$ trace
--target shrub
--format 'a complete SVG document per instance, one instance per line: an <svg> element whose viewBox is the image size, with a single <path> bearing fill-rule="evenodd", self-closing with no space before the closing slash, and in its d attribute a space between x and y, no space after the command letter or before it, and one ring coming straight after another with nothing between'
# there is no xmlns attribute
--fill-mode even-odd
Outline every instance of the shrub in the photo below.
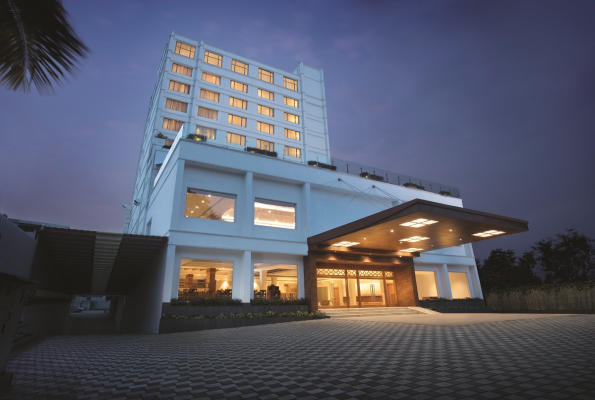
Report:
<svg viewBox="0 0 595 400"><path fill-rule="evenodd" d="M203 135L197 134L188 134L186 138L187 139L198 141L206 142L207 141L207 137Z"/></svg>
<svg viewBox="0 0 595 400"><path fill-rule="evenodd" d="M423 186L419 185L409 182L406 183L402 185L405 187L412 188L421 190L425 190L425 188Z"/></svg>
<svg viewBox="0 0 595 400"><path fill-rule="evenodd" d="M336 166L323 163L316 161L308 161L308 165L314 166L331 170L336 170L337 168Z"/></svg>
<svg viewBox="0 0 595 400"><path fill-rule="evenodd" d="M299 298L301 299L289 300L278 300L256 299L251 299L250 304L253 305L307 305L309 304L308 300L304 298Z"/></svg>
<svg viewBox="0 0 595 400"><path fill-rule="evenodd" d="M242 301L240 299L220 298L203 297L195 299L189 301L185 300L171 299L170 305L175 306L184 306L188 305L195 306L229 306L242 305Z"/></svg>

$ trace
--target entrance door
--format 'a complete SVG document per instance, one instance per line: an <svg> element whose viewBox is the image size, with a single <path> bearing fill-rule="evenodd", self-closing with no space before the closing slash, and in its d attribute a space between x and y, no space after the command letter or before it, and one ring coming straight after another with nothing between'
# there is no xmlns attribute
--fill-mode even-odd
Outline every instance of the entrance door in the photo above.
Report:
<svg viewBox="0 0 595 400"><path fill-rule="evenodd" d="M388 305L391 306L397 306L396 290L395 285L394 283L389 283L387 278L387 285Z"/></svg>
<svg viewBox="0 0 595 400"><path fill-rule="evenodd" d="M384 288L384 283L383 279L359 279L360 295L359 301L362 307L371 307L386 306L386 294Z"/></svg>

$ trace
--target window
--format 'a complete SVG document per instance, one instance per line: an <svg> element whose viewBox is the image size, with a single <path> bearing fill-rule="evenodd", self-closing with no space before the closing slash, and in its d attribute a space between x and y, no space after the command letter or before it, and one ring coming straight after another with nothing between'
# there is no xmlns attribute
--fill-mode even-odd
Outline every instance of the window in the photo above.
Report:
<svg viewBox="0 0 595 400"><path fill-rule="evenodd" d="M188 103L183 102L170 99L166 99L166 108L169 109L185 113L187 112Z"/></svg>
<svg viewBox="0 0 595 400"><path fill-rule="evenodd" d="M257 148L261 150L264 150L272 152L274 151L274 143L272 142L267 141L259 139L257 141Z"/></svg>
<svg viewBox="0 0 595 400"><path fill-rule="evenodd" d="M287 146L285 146L285 155L288 156L298 158L302 157L301 156L301 151L299 148L295 148Z"/></svg>
<svg viewBox="0 0 595 400"><path fill-rule="evenodd" d="M235 72L245 75L248 75L248 64L235 60L232 60L232 71Z"/></svg>
<svg viewBox="0 0 595 400"><path fill-rule="evenodd" d="M187 67L179 64L173 63L172 68L172 72L184 75L191 77L192 75L192 68Z"/></svg>
<svg viewBox="0 0 595 400"><path fill-rule="evenodd" d="M248 89L248 85L235 81L232 80L230 83L230 87L235 90L240 91L247 93Z"/></svg>
<svg viewBox="0 0 595 400"><path fill-rule="evenodd" d="M274 134L274 127L273 125L261 122L257 122L257 130L263 132L271 134Z"/></svg>
<svg viewBox="0 0 595 400"><path fill-rule="evenodd" d="M299 108L299 104L298 100L293 99L288 97L284 97L284 104L289 106L292 107Z"/></svg>
<svg viewBox="0 0 595 400"><path fill-rule="evenodd" d="M275 227L289 229L295 229L295 204L268 200L256 198L254 203L255 205L254 224L257 225Z"/></svg>
<svg viewBox="0 0 595 400"><path fill-rule="evenodd" d="M285 137L291 139L298 140L299 142L300 138L300 132L298 131L293 130L285 128Z"/></svg>
<svg viewBox="0 0 595 400"><path fill-rule="evenodd" d="M164 118L162 128L175 131L179 131L182 126L185 123L182 121L174 120L172 119Z"/></svg>
<svg viewBox="0 0 595 400"><path fill-rule="evenodd" d="M183 93L188 94L189 94L190 90L190 85L185 84L171 80L170 81L169 89L172 90Z"/></svg>
<svg viewBox="0 0 595 400"><path fill-rule="evenodd" d="M204 60L206 63L220 67L221 67L222 63L222 56L208 51L205 51Z"/></svg>
<svg viewBox="0 0 595 400"><path fill-rule="evenodd" d="M450 281L452 297L455 299L460 298L470 298L471 296L468 278L467 273L463 272L448 272L449 280Z"/></svg>
<svg viewBox="0 0 595 400"><path fill-rule="evenodd" d="M200 96L200 97L211 101L218 102L219 100L219 93L214 92L203 89L201 89Z"/></svg>
<svg viewBox="0 0 595 400"><path fill-rule="evenodd" d="M229 100L229 105L235 107L245 109L247 109L247 101L246 101L232 97L230 97Z"/></svg>
<svg viewBox="0 0 595 400"><path fill-rule="evenodd" d="M196 47L192 46L179 42L176 43L175 53L179 54L186 57L193 58L194 59Z"/></svg>
<svg viewBox="0 0 595 400"><path fill-rule="evenodd" d="M242 135L237 134L228 132L227 135L227 142L233 144L238 145L245 146L245 141L246 137Z"/></svg>
<svg viewBox="0 0 595 400"><path fill-rule="evenodd" d="M227 222L234 222L234 212L236 195L207 191L196 189L188 188L187 192L185 213L185 217L197 218L224 221Z"/></svg>
<svg viewBox="0 0 595 400"><path fill-rule="evenodd" d="M418 291L418 295L420 300L425 300L439 297L436 276L435 272L431 271L415 271L416 282Z"/></svg>
<svg viewBox="0 0 595 400"><path fill-rule="evenodd" d="M299 116L287 113L284 113L284 117L285 121L291 122L297 124L299 124Z"/></svg>
<svg viewBox="0 0 595 400"><path fill-rule="evenodd" d="M246 118L230 114L228 116L228 123L230 124L246 127Z"/></svg>
<svg viewBox="0 0 595 400"><path fill-rule="evenodd" d="M198 114L198 116L215 120L217 120L218 114L219 113L215 110L212 110L207 108L201 107L199 107Z"/></svg>
<svg viewBox="0 0 595 400"><path fill-rule="evenodd" d="M258 96L265 99L272 101L274 101L274 93L262 89L258 89Z"/></svg>
<svg viewBox="0 0 595 400"><path fill-rule="evenodd" d="M201 126L197 126L196 129L196 134L205 136L209 139L213 139L213 141L216 137L216 129Z"/></svg>
<svg viewBox="0 0 595 400"><path fill-rule="evenodd" d="M220 85L220 77L204 72L203 72L202 76L202 80L204 81L218 85Z"/></svg>
<svg viewBox="0 0 595 400"><path fill-rule="evenodd" d="M230 297L233 289L233 262L218 260L203 260L182 258L179 272L179 279L178 300L195 300L197 296L212 297L223 296Z"/></svg>
<svg viewBox="0 0 595 400"><path fill-rule="evenodd" d="M290 78L284 77L284 87L291 90L296 91L298 90L297 82L298 81Z"/></svg>
<svg viewBox="0 0 595 400"><path fill-rule="evenodd" d="M259 79L270 83L273 83L273 79L274 77L273 73L259 68Z"/></svg>
<svg viewBox="0 0 595 400"><path fill-rule="evenodd" d="M271 117L275 116L274 115L274 109L272 108L260 105L258 105L258 113Z"/></svg>

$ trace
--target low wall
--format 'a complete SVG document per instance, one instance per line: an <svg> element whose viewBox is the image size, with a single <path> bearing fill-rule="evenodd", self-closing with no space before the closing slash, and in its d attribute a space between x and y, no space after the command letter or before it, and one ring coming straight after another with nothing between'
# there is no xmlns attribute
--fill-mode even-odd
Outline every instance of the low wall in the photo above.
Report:
<svg viewBox="0 0 595 400"><path fill-rule="evenodd" d="M450 300L438 301L420 300L420 306L426 308L433 307L431 308L450 307L485 307L485 302L481 299L476 300L469 299L471 300Z"/></svg>
<svg viewBox="0 0 595 400"><path fill-rule="evenodd" d="M571 311L582 312L595 313L595 287L591 286L586 288L572 287L565 287L553 288L549 291L535 289L522 291L512 290L507 293L487 293L485 296L487 306L491 308L495 311L528 311L549 312L554 311L567 312Z"/></svg>
<svg viewBox="0 0 595 400"><path fill-rule="evenodd" d="M199 315L204 315L217 316L221 314L240 313L265 313L268 311L272 311L277 313L302 311L303 312L309 312L309 305L252 305L246 304L230 306L201 306L179 305L172 306L170 303L163 303L162 308L162 314L181 315L186 315L190 316Z"/></svg>

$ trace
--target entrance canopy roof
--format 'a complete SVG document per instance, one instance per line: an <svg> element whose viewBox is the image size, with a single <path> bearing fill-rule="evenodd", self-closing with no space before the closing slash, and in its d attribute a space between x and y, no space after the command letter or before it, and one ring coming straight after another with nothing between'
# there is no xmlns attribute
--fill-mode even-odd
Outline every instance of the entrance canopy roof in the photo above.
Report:
<svg viewBox="0 0 595 400"><path fill-rule="evenodd" d="M395 252L405 256L417 256L422 252L445 248L528 231L527 221L461 208L419 199L416 199L308 238L308 244L311 250L329 250L355 252L372 249Z"/></svg>

